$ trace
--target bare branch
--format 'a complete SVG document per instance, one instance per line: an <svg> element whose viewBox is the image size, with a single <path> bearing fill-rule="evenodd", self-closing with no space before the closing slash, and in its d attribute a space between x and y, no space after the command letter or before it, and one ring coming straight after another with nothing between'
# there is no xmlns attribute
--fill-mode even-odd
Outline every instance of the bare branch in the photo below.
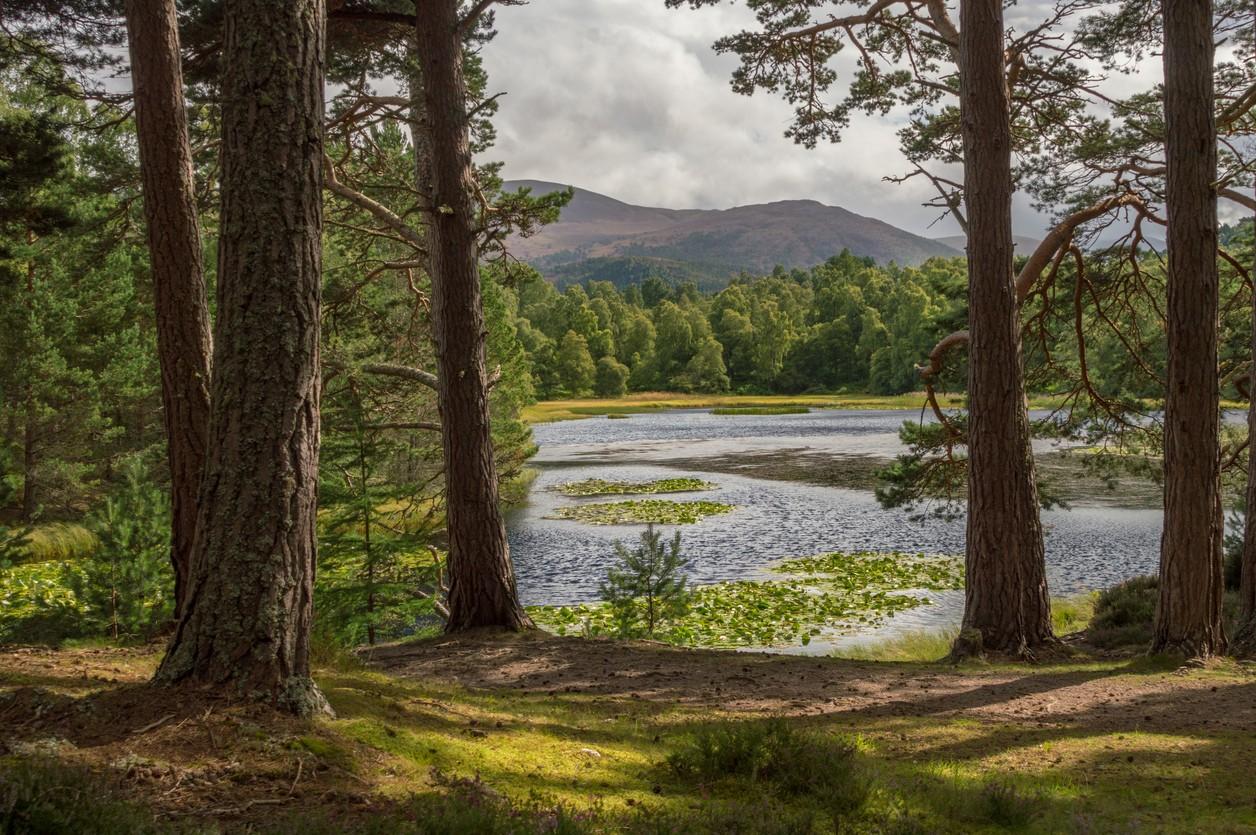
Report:
<svg viewBox="0 0 1256 835"><path fill-rule="evenodd" d="M438 379L436 375L423 369L393 364L379 363L363 365L362 370L367 373L404 379L419 383L433 390L438 390Z"/></svg>
<svg viewBox="0 0 1256 835"><path fill-rule="evenodd" d="M324 155L325 187L338 196L352 203L370 214L383 223L420 252L426 252L426 242L425 237L386 207L369 197L341 183L336 177L334 167L329 157Z"/></svg>

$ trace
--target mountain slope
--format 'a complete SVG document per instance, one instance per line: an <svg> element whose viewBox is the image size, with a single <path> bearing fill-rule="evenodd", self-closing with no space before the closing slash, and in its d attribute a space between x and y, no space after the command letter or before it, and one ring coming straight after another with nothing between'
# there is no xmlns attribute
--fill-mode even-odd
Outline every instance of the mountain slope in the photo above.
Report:
<svg viewBox="0 0 1256 835"><path fill-rule="evenodd" d="M637 206L582 189L574 189L574 198L559 221L530 238L511 241L514 253L553 278L586 277L596 265L633 263L632 273L639 273L653 261L668 267L660 272L668 278L682 266L718 283L743 271L766 273L778 265L788 268L809 268L846 249L879 262L916 265L933 256L956 257L963 253L937 241L914 235L884 222L810 200L794 200L744 206L723 210L677 210ZM509 181L504 186L509 190L527 186L539 195L565 187L542 181Z"/></svg>
<svg viewBox="0 0 1256 835"><path fill-rule="evenodd" d="M1032 253L1041 242L1039 239L1028 236L1014 234L1013 238L1015 245L1015 255L1026 256ZM963 253L966 246L966 236L962 234L934 238L933 240Z"/></svg>

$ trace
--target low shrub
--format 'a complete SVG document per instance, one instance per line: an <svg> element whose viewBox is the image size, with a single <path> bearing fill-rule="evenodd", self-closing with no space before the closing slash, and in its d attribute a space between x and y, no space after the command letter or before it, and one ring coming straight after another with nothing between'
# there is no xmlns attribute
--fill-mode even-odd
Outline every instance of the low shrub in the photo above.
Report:
<svg viewBox="0 0 1256 835"><path fill-rule="evenodd" d="M1095 602L1093 617L1086 631L1086 641L1092 645L1104 649L1111 649L1150 644L1154 618L1158 597L1158 578L1154 576L1136 577L1100 592Z"/></svg>
<svg viewBox="0 0 1256 835"><path fill-rule="evenodd" d="M613 830L631 835L798 835L819 830L816 811L788 806L768 797L752 802L726 801L706 801L696 809L681 811L642 808Z"/></svg>
<svg viewBox="0 0 1256 835"><path fill-rule="evenodd" d="M1006 829L1020 829L1026 827L1037 813L1039 804L1037 799L1022 792L1009 782L998 780L986 783L980 794L982 815L989 822Z"/></svg>
<svg viewBox="0 0 1256 835"><path fill-rule="evenodd" d="M683 746L668 757L667 764L676 775L705 782L731 778L767 783L777 793L786 797L808 796L837 821L858 812L867 802L872 787L859 759L857 747L852 741L797 729L779 718L767 720L722 723L701 727L690 734Z"/></svg>
<svg viewBox="0 0 1256 835"><path fill-rule="evenodd" d="M114 784L84 769L63 764L51 759L8 758L0 760L0 832L27 835L60 835L65 832L84 835L163 835L195 831L188 828L158 822L152 812L125 799Z"/></svg>

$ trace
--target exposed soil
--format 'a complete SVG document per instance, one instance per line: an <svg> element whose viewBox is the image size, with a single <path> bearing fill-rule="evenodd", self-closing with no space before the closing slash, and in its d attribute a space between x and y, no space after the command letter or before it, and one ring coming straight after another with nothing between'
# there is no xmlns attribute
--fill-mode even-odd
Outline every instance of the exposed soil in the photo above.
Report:
<svg viewBox="0 0 1256 835"><path fill-rule="evenodd" d="M194 689L159 687L147 683L158 655L158 647L54 650L24 647L0 649L0 754L42 754L107 775L169 819L206 819L245 824L314 802L352 814L373 803L356 777L304 748L301 743L311 725L257 704L229 704Z"/></svg>
<svg viewBox="0 0 1256 835"><path fill-rule="evenodd" d="M1079 670L1077 664L1054 671L1050 666L1029 670L1023 667L957 668L678 648L647 642L614 642L534 633L514 636L490 635L457 636L379 648L370 653L369 662L396 676L454 680L464 686L536 693L579 693L650 700L731 711L829 715L835 717L963 717L992 722L1036 723L1099 731L1256 731L1256 667L1244 665L1221 674L1192 668L1137 674L1122 669Z"/></svg>

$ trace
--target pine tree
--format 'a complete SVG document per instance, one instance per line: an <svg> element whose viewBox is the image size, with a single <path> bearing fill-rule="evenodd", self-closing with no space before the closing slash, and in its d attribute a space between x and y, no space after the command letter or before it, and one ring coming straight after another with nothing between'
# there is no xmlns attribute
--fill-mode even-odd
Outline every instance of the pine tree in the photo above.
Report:
<svg viewBox="0 0 1256 835"><path fill-rule="evenodd" d="M228 697L261 699L303 716L330 709L310 677L310 636L316 544L316 506L319 442L322 189L323 173L324 5L316 0L276 4L262 0L227 0L225 11L221 207L210 431L188 602L158 673L159 682L208 684Z"/></svg>
<svg viewBox="0 0 1256 835"><path fill-rule="evenodd" d="M172 570L168 558L170 515L168 495L151 483L144 461L135 456L123 467L123 483L87 521L99 544L86 558L66 565L66 582L80 602L89 628L95 632L108 635L115 640L148 640L167 625L174 611Z"/></svg>
<svg viewBox="0 0 1256 835"><path fill-rule="evenodd" d="M677 530L669 544L665 544L652 524L641 535L639 547L630 550L621 542L615 542L616 564L608 570L606 580L600 586L600 595L614 613L618 631L621 637L644 635L652 638L661 624L684 613L688 601L687 578L682 572L689 562L681 555L681 534Z"/></svg>

